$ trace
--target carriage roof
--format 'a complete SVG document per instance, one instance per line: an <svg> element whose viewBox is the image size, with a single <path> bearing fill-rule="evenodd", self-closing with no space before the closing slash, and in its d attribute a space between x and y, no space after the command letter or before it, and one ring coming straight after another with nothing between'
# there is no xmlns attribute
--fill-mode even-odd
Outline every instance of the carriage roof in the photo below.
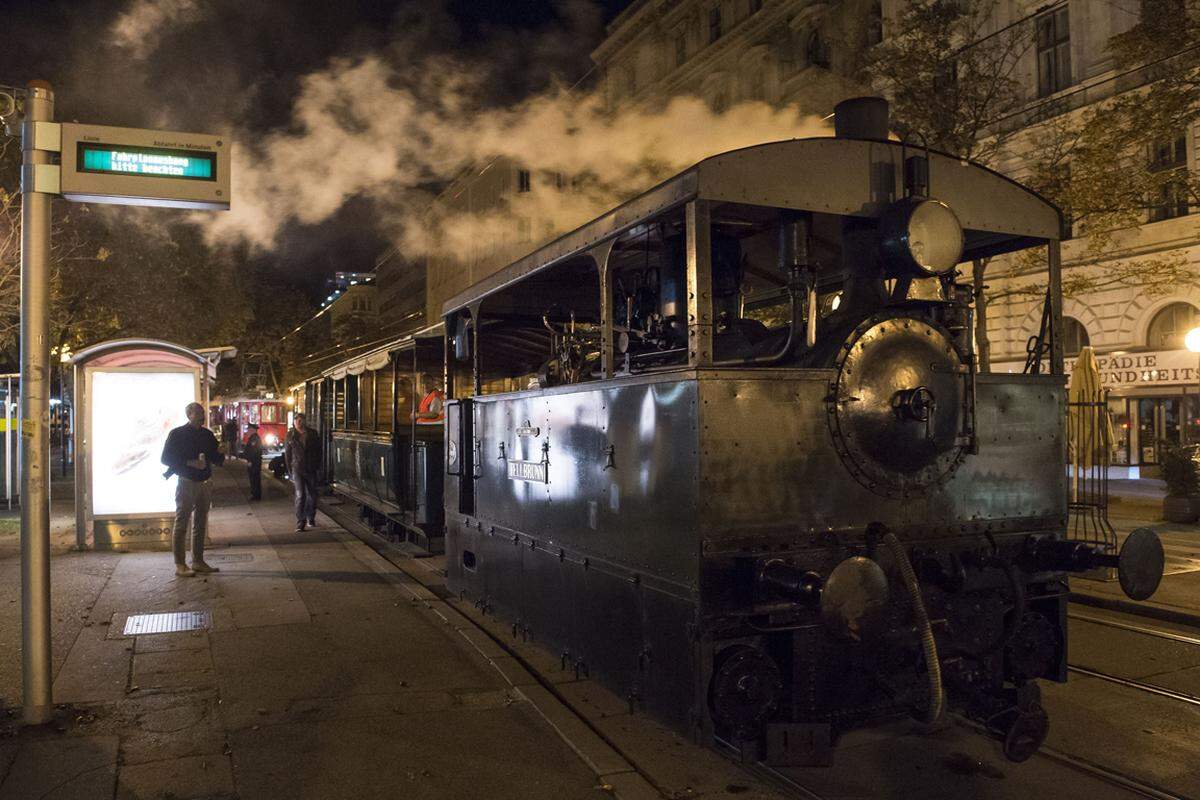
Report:
<svg viewBox="0 0 1200 800"><path fill-rule="evenodd" d="M740 203L873 219L904 194L903 164L908 157L928 154L929 194L954 209L966 233L963 261L1009 252L1059 238L1061 216L1057 208L1032 190L990 169L964 159L898 142L828 137L790 140L761 144L712 156L512 263L445 302L443 314L465 308L513 282L610 240L633 226L693 200Z"/></svg>
<svg viewBox="0 0 1200 800"><path fill-rule="evenodd" d="M436 338L440 340L444 331L443 324L439 322L434 325L412 332L372 349L365 353L346 360L324 370L315 377L341 379L348 374L357 375L367 370L376 370L388 365L392 353L413 348L420 339Z"/></svg>

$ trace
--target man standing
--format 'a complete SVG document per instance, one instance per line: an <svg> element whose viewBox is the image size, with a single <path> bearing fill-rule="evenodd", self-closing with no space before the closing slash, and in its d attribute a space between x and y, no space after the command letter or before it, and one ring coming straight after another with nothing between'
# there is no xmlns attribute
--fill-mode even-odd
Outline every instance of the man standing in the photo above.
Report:
<svg viewBox="0 0 1200 800"><path fill-rule="evenodd" d="M304 531L307 525L315 527L317 488L317 476L321 461L321 445L317 431L306 426L306 416L302 413L297 413L294 418L293 427L287 434L285 446L285 458L295 491L295 508L297 520L296 531Z"/></svg>
<svg viewBox="0 0 1200 800"><path fill-rule="evenodd" d="M203 405L191 402L185 409L188 423L170 431L160 460L169 468L165 476L178 475L176 494L176 512L173 529L173 542L177 576L190 577L197 573L212 573L220 571L204 562L204 551L208 513L211 503L211 464L221 465L225 461L215 436L204 426L205 414ZM186 540L189 522L192 522L192 568L188 568L185 559Z"/></svg>
<svg viewBox="0 0 1200 800"><path fill-rule="evenodd" d="M252 423L248 425L249 435L242 451L242 457L247 461L247 472L250 490L250 501L260 501L262 497L261 469L262 465L262 447L257 424Z"/></svg>
<svg viewBox="0 0 1200 800"><path fill-rule="evenodd" d="M420 425L433 425L440 424L444 419L444 396L437 381L429 374L422 375L425 394L419 405L418 409L414 416L416 423Z"/></svg>

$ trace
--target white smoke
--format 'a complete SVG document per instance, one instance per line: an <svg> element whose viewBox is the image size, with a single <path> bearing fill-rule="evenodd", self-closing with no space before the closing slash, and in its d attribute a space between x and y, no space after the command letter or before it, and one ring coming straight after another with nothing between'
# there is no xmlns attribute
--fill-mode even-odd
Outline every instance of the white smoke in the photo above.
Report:
<svg viewBox="0 0 1200 800"><path fill-rule="evenodd" d="M242 239L269 249L283 225L291 221L314 225L328 218L353 197L368 197L395 211L395 235L411 254L499 235L498 226L510 231L515 215L535 221L534 241L577 225L709 155L767 141L828 134L828 125L796 108L776 108L761 102L742 103L717 114L699 97L676 97L660 109L628 109L610 113L599 93L555 89L508 108L480 108L475 90L483 82L466 70L444 63L420 65L419 70L400 72L377 57L340 61L302 81L289 128L257 142L235 142L232 211L202 218L212 240ZM581 187L562 192L536 191L510 197L507 207L469 216L431 207L425 187L457 177L468 165L482 166L504 157L539 175L550 173L588 177Z"/></svg>
<svg viewBox="0 0 1200 800"><path fill-rule="evenodd" d="M111 42L117 47L127 51L134 59L143 60L157 49L164 35L197 18L200 12L196 0L134 0L129 7L116 18L110 29Z"/></svg>

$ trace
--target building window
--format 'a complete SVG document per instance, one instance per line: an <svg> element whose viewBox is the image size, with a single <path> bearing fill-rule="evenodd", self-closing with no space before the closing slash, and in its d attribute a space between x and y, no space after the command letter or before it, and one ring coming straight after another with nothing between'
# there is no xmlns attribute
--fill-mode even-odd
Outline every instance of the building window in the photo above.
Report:
<svg viewBox="0 0 1200 800"><path fill-rule="evenodd" d="M529 170L523 169L519 169L517 172L517 189L518 193L525 193L531 191L531 174Z"/></svg>
<svg viewBox="0 0 1200 800"><path fill-rule="evenodd" d="M1191 303L1177 302L1168 305L1158 312L1150 323L1147 339L1148 346L1156 350L1181 349L1185 348L1184 339L1188 331L1200 324L1200 313Z"/></svg>
<svg viewBox="0 0 1200 800"><path fill-rule="evenodd" d="M763 5L763 0L749 0L749 15L753 15L760 11Z"/></svg>
<svg viewBox="0 0 1200 800"><path fill-rule="evenodd" d="M1078 356L1082 348L1090 345L1090 339L1086 329L1081 322L1072 317L1064 316L1062 320L1062 335L1061 340L1065 357L1073 357Z"/></svg>
<svg viewBox="0 0 1200 800"><path fill-rule="evenodd" d="M1048 12L1037 17L1035 21L1038 76L1038 93L1042 98L1068 87L1071 81L1069 10L1066 6L1058 10Z"/></svg>
<svg viewBox="0 0 1200 800"><path fill-rule="evenodd" d="M810 34L807 41L806 50L808 65L824 68L828 68L830 64L828 48L826 46L819 30L813 30Z"/></svg>
<svg viewBox="0 0 1200 800"><path fill-rule="evenodd" d="M882 3L878 0L872 3L868 16L866 35L866 43L868 47L881 43L883 39L883 26Z"/></svg>
<svg viewBox="0 0 1200 800"><path fill-rule="evenodd" d="M1186 135L1181 134L1177 137L1156 142L1151 148L1149 170L1155 181L1149 202L1149 221L1154 222L1186 215L1189 213L1189 197L1188 193Z"/></svg>
<svg viewBox="0 0 1200 800"><path fill-rule="evenodd" d="M722 35L722 16L720 6L715 6L709 9L709 36L708 40L710 44L716 42Z"/></svg>
<svg viewBox="0 0 1200 800"><path fill-rule="evenodd" d="M686 32L680 31L675 38L675 62L676 66L681 66L687 61L687 41Z"/></svg>

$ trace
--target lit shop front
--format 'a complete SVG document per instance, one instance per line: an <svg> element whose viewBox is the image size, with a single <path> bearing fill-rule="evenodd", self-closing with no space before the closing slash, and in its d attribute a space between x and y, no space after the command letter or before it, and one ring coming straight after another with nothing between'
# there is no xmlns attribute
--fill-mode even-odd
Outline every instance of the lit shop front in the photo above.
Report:
<svg viewBox="0 0 1200 800"><path fill-rule="evenodd" d="M1162 445L1167 444L1200 444L1200 355L1185 349L1096 354L1103 387L1108 391L1108 405L1117 439L1112 457L1111 478L1158 477ZM1064 362L1068 380L1076 359L1069 358ZM1005 371L1017 371L1024 365L1007 364L998 366Z"/></svg>

